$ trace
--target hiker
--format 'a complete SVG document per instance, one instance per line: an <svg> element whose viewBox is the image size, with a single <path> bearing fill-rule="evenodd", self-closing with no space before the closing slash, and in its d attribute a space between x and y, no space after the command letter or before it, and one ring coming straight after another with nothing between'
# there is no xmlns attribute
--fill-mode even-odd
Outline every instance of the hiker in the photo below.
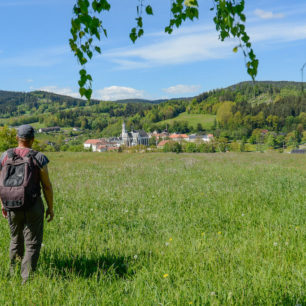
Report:
<svg viewBox="0 0 306 306"><path fill-rule="evenodd" d="M21 274L24 284L29 279L31 272L36 270L43 237L44 206L41 196L41 185L47 205L46 216L48 222L52 221L54 216L53 207L53 194L52 185L49 178L47 165L49 161L45 155L31 149L34 141L34 128L29 125L23 125L18 128L17 136L18 148L10 149L3 153L0 159L0 194L3 217L7 218L9 224L11 237L10 248L10 270L11 276L15 271L16 259L22 260L21 265Z"/></svg>

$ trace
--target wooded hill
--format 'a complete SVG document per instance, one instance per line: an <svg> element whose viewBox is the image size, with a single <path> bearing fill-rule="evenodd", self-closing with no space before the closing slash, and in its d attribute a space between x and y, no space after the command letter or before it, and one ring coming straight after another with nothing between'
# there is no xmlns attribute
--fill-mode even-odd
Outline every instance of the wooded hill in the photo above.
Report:
<svg viewBox="0 0 306 306"><path fill-rule="evenodd" d="M26 123L30 123L40 127L56 126L67 127L79 127L98 136L115 136L120 134L122 119L126 121L128 129L162 130L167 127L169 131L178 132L195 132L210 131L219 136L236 139L249 138L256 129L267 129L276 133L298 132L300 136L305 128L306 96L301 92L302 84L295 82L244 82L222 89L218 89L203 93L195 97L167 100L159 100L155 101L131 99L112 102L93 100L89 101L40 91L25 93L0 91L0 124L14 126ZM196 126L188 121L188 115L203 114L203 122L199 121ZM205 118L210 119L210 125L206 125ZM212 120L211 116L215 116L216 120Z"/></svg>

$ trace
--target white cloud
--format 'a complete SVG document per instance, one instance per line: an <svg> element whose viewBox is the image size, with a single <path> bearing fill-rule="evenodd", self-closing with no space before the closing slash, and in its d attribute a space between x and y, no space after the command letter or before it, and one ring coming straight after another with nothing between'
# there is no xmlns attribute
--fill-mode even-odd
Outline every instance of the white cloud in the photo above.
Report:
<svg viewBox="0 0 306 306"><path fill-rule="evenodd" d="M296 41L306 39L306 23L302 24L301 23L297 24L289 23L275 23L271 24L252 27L248 31L251 38L251 41L256 42L267 42L271 44L275 43L284 42L282 43Z"/></svg>
<svg viewBox="0 0 306 306"><path fill-rule="evenodd" d="M258 17L262 19L277 19L284 18L284 14L280 13L274 13L271 11L265 11L260 9L256 9L254 12L254 14Z"/></svg>
<svg viewBox="0 0 306 306"><path fill-rule="evenodd" d="M52 86L47 86L41 87L34 90L39 90L49 92L58 94L62 95L69 96L77 98L80 98L80 96L78 92L74 92L71 88L60 88L56 86L54 86L50 85ZM30 88L33 89L35 88Z"/></svg>
<svg viewBox="0 0 306 306"><path fill-rule="evenodd" d="M145 98L145 93L143 90L139 90L129 87L115 86L107 87L93 91L92 97L93 99L106 100L106 101L126 99L137 98ZM79 93L73 90L69 87L65 87L61 88L53 85L45 86L38 88L30 87L31 90L39 90L43 91L77 98L81 98Z"/></svg>
<svg viewBox="0 0 306 306"><path fill-rule="evenodd" d="M180 94L191 93L195 93L199 91L201 87L200 85L189 85L177 84L179 85L172 86L168 88L163 89L163 91L169 94Z"/></svg>
<svg viewBox="0 0 306 306"><path fill-rule="evenodd" d="M145 68L163 65L176 64L223 58L230 56L234 42L230 40L224 42L218 41L218 35L212 27L208 32L207 27L203 29L204 33L199 32L199 26L194 29L185 29L181 34L177 34L171 37L165 37L163 41L159 36L157 41L142 47L135 48L134 46L130 48L110 50L103 54L119 65L121 69L134 69Z"/></svg>
<svg viewBox="0 0 306 306"><path fill-rule="evenodd" d="M229 58L236 55L232 51L233 47L239 42L233 39L229 39L223 42L218 39L218 34L213 27L201 26L192 26L190 27L182 28L182 33L176 32L174 36L163 38L160 33L156 33L157 39L152 34L149 41L146 45L139 47L134 46L120 49L112 49L103 54L103 58L107 58L117 65L116 69L125 69L129 70L136 69L141 69L160 66L184 64L201 61ZM250 35L252 43L261 44L264 48L268 42L269 45L294 41L306 39L306 22L272 22L274 23L257 24L248 27L248 34Z"/></svg>
<svg viewBox="0 0 306 306"><path fill-rule="evenodd" d="M108 100L117 100L135 98L144 98L145 96L144 91L142 90L138 90L130 87L114 86L109 86L111 87L106 87L102 89L98 90L95 91L93 95L95 99Z"/></svg>

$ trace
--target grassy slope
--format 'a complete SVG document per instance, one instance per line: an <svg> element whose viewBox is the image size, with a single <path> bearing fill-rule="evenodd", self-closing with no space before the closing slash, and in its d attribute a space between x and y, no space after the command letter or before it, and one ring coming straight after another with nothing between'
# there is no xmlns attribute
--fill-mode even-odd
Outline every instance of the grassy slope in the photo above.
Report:
<svg viewBox="0 0 306 306"><path fill-rule="evenodd" d="M182 113L178 116L174 118L158 122L158 124L170 124L174 121L179 121L177 122L184 121L188 121L189 124L195 128L196 128L198 123L201 123L203 128L208 129L210 129L214 123L215 117L214 115L204 114L189 114L185 112L183 113Z"/></svg>
<svg viewBox="0 0 306 306"><path fill-rule="evenodd" d="M3 289L0 293L0 303L10 305L40 304L57 305L61 304L82 305L151 305L164 304L179 305L212 303L217 304L259 305L284 304L292 305L301 304L305 301L305 280L302 275L306 265L303 256L305 225L305 156L281 154L159 154L136 154L54 153L47 156L51 159L50 170L55 192L55 208L56 216L54 222L46 225L44 243L40 260L38 274L33 281L22 287L18 276L12 279L7 279L9 234L6 220L0 223L1 236L0 243L0 284Z"/></svg>

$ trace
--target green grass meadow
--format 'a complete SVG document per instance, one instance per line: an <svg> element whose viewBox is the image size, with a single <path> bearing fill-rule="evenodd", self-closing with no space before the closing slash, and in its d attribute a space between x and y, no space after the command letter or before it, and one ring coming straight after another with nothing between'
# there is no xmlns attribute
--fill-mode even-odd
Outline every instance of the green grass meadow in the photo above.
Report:
<svg viewBox="0 0 306 306"><path fill-rule="evenodd" d="M48 157L51 161L49 167L55 193L55 221L45 224L45 235L38 270L33 280L22 287L19 275L8 279L8 257L9 236L7 220L1 219L0 260L0 305L306 305L305 286L305 248L306 156L274 153L242 153L198 154L146 153L142 154L114 153L49 153Z"/></svg>

